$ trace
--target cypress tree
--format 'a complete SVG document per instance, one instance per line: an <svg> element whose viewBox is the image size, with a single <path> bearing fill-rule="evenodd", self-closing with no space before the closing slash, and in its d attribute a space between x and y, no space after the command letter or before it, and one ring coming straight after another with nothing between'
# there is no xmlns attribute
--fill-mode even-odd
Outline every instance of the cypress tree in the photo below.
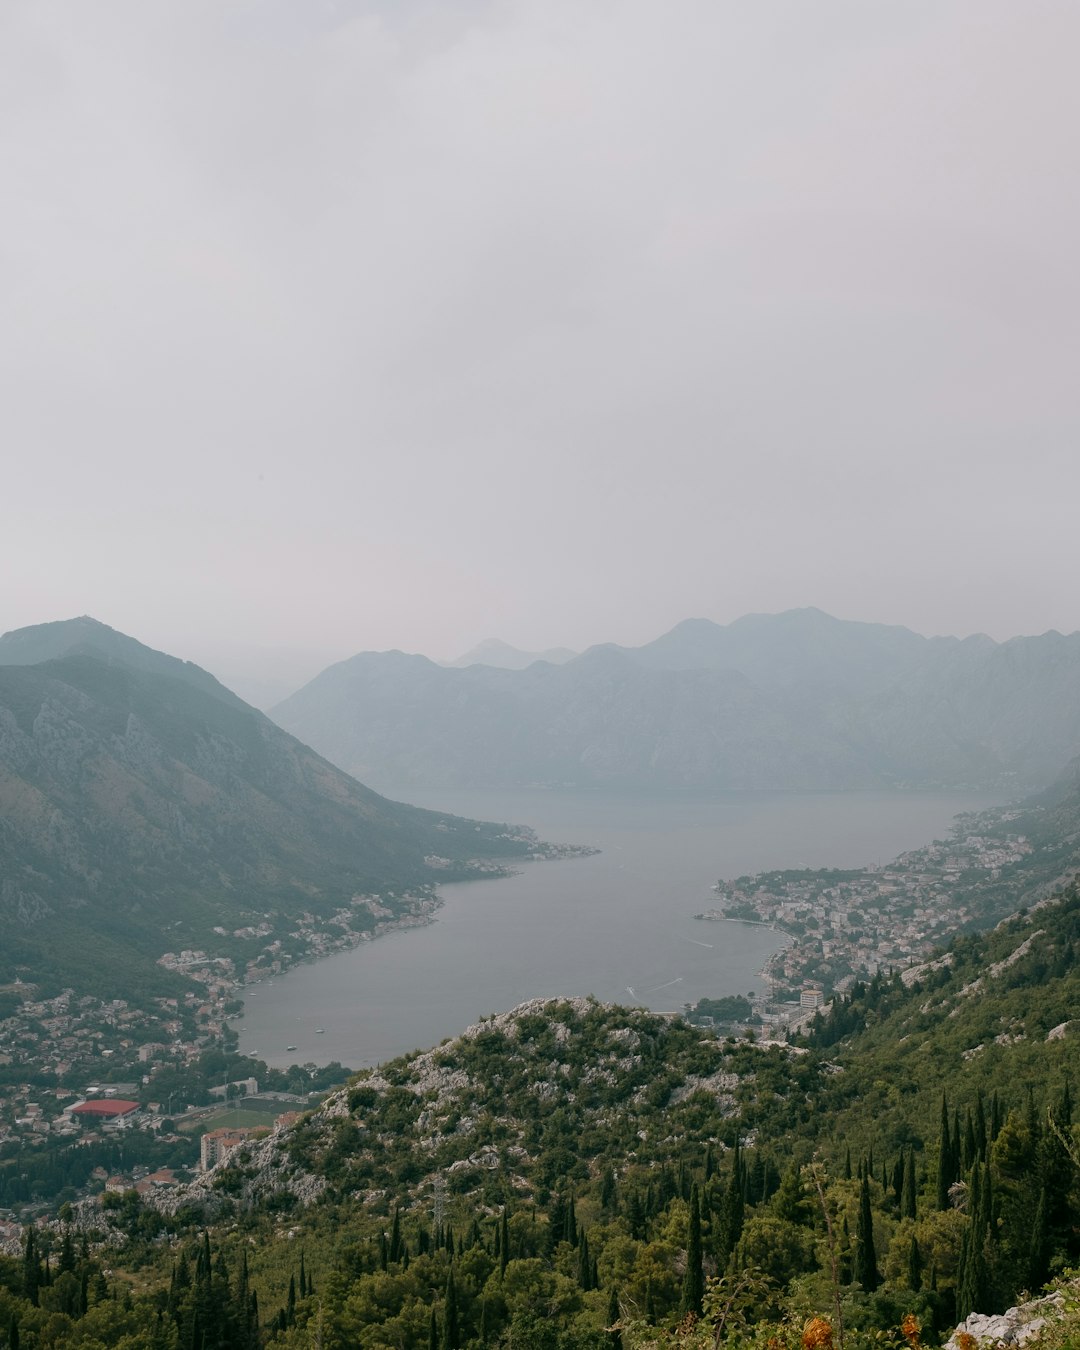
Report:
<svg viewBox="0 0 1080 1350"><path fill-rule="evenodd" d="M399 1206L395 1204L388 1254L388 1261L392 1264L400 1263L401 1258L402 1239L401 1235L400 1212Z"/></svg>
<svg viewBox="0 0 1080 1350"><path fill-rule="evenodd" d="M439 1342L437 1312L434 1301L431 1306L429 1325L429 1329L428 1344L429 1350L439 1350Z"/></svg>
<svg viewBox="0 0 1080 1350"><path fill-rule="evenodd" d="M22 1295L35 1307L39 1306L39 1289L41 1281L41 1271L37 1251L34 1231L32 1227L27 1227L25 1240L23 1262Z"/></svg>
<svg viewBox="0 0 1080 1350"><path fill-rule="evenodd" d="M1049 1224L1048 1208L1045 1188L1041 1188L1033 1223L1029 1251L1029 1260L1028 1287L1033 1290L1040 1289L1047 1279L1048 1272Z"/></svg>
<svg viewBox="0 0 1080 1350"><path fill-rule="evenodd" d="M909 1288L916 1293L920 1292L922 1285L922 1259L916 1236L913 1232L908 1254L907 1277Z"/></svg>
<svg viewBox="0 0 1080 1350"><path fill-rule="evenodd" d="M840 1284L845 1286L851 1284L853 1280L852 1246L847 1215L845 1214L842 1219L840 1241L838 1245L838 1275Z"/></svg>
<svg viewBox="0 0 1080 1350"><path fill-rule="evenodd" d="M16 1314L12 1312L8 1328L8 1341L10 1350L19 1350L20 1341L19 1334L19 1323Z"/></svg>
<svg viewBox="0 0 1080 1350"><path fill-rule="evenodd" d="M379 1264L382 1271L386 1272L388 1268L388 1246L385 1232L381 1232L379 1240Z"/></svg>
<svg viewBox="0 0 1080 1350"><path fill-rule="evenodd" d="M963 1165L966 1170L973 1167L977 1160L977 1145L973 1118L970 1106L966 1113L962 1149Z"/></svg>
<svg viewBox="0 0 1080 1350"><path fill-rule="evenodd" d="M578 1283L583 1291L588 1292L592 1287L592 1266L590 1261L587 1234L583 1232L580 1238L579 1249L578 1276Z"/></svg>
<svg viewBox="0 0 1080 1350"><path fill-rule="evenodd" d="M851 1155L850 1146L846 1150L843 1175L845 1180L852 1180Z"/></svg>
<svg viewBox="0 0 1080 1350"><path fill-rule="evenodd" d="M507 1208L504 1204L500 1221L499 1232L499 1254L500 1276L504 1276L509 1259L509 1236Z"/></svg>
<svg viewBox="0 0 1080 1350"><path fill-rule="evenodd" d="M622 1350L622 1343L621 1332L616 1327L620 1317L619 1299L616 1287L612 1286L609 1298L607 1314L609 1342L610 1350Z"/></svg>
<svg viewBox="0 0 1080 1350"><path fill-rule="evenodd" d="M459 1319L456 1288L453 1269L451 1265L447 1281L443 1314L443 1325L442 1338L444 1350L460 1350L459 1337Z"/></svg>
<svg viewBox="0 0 1080 1350"><path fill-rule="evenodd" d="M704 1291L704 1278L702 1260L700 1201L697 1186L695 1182L691 1189L686 1262L686 1266L681 1303L681 1311L684 1315L690 1313L700 1316Z"/></svg>
<svg viewBox="0 0 1080 1350"><path fill-rule="evenodd" d="M736 1155L721 1206L720 1218L716 1239L717 1254L720 1265L725 1265L740 1240L743 1228L745 1208L742 1190L738 1175L738 1159Z"/></svg>
<svg viewBox="0 0 1080 1350"><path fill-rule="evenodd" d="M895 1203L899 1207L901 1203L905 1176L906 1172L905 1154L902 1149L897 1157L892 1173L891 1182Z"/></svg>
<svg viewBox="0 0 1080 1350"><path fill-rule="evenodd" d="M972 1171L969 1183L968 1203L969 1223L962 1236L956 1280L956 1312L958 1321L963 1321L974 1311L990 1311L985 1306L989 1297L988 1276L985 1248L988 1223L988 1207L991 1201L989 1182L989 1170L977 1165Z"/></svg>
<svg viewBox="0 0 1080 1350"><path fill-rule="evenodd" d="M299 1278L299 1295L301 1299L306 1298L308 1294L305 1260L303 1251L302 1250L300 1255Z"/></svg>
<svg viewBox="0 0 1080 1350"><path fill-rule="evenodd" d="M975 1143L979 1158L983 1163L988 1161L988 1154L989 1140L983 1095L981 1089L977 1092L974 1125Z"/></svg>
<svg viewBox="0 0 1080 1350"><path fill-rule="evenodd" d="M900 1209L901 1217L915 1219L917 1215L917 1202L916 1169L914 1149L908 1151L904 1170L903 1187L900 1199Z"/></svg>
<svg viewBox="0 0 1080 1350"><path fill-rule="evenodd" d="M290 1326L294 1324L295 1320L295 1313L297 1298L296 1282L294 1276L290 1275L290 1279L288 1289L286 1311L287 1322Z"/></svg>
<svg viewBox="0 0 1080 1350"><path fill-rule="evenodd" d="M949 1116L946 1095L942 1093L936 1202L938 1210L947 1210L949 1206L949 1189L955 1179L952 1158L952 1144L949 1123Z"/></svg>
<svg viewBox="0 0 1080 1350"><path fill-rule="evenodd" d="M873 1232L873 1221L868 1179L864 1174L860 1190L860 1201L856 1233L854 1265L855 1280L866 1293L873 1293L879 1286L881 1278L877 1268L876 1255Z"/></svg>

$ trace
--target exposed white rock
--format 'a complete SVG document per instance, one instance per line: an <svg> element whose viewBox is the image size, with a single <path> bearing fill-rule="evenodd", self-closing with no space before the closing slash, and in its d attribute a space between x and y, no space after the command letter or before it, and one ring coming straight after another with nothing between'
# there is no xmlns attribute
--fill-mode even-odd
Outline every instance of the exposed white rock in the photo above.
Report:
<svg viewBox="0 0 1080 1350"><path fill-rule="evenodd" d="M1002 1314L992 1315L974 1313L958 1326L946 1344L943 1350L962 1350L960 1338L962 1334L973 1337L980 1346L1021 1346L1037 1336L1063 1302L1062 1293L1055 1293L1011 1308Z"/></svg>

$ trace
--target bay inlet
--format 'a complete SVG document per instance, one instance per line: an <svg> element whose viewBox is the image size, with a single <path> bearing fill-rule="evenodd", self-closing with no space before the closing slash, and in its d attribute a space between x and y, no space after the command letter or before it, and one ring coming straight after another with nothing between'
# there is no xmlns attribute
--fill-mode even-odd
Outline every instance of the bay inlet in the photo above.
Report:
<svg viewBox="0 0 1080 1350"><path fill-rule="evenodd" d="M760 990L763 963L788 939L770 928L750 923L700 924L692 916L710 905L715 880L779 867L855 867L880 862L946 834L956 813L994 806L1002 797L975 793L927 793L654 795L540 791L410 791L389 795L468 817L532 825L544 840L597 846L598 855L525 865L516 876L446 886L434 924L404 930L294 969L247 992L239 1048L278 1067L292 1062L339 1060L353 1068L365 1067L456 1034L478 1018L535 997L586 995L666 1011L706 998Z"/></svg>

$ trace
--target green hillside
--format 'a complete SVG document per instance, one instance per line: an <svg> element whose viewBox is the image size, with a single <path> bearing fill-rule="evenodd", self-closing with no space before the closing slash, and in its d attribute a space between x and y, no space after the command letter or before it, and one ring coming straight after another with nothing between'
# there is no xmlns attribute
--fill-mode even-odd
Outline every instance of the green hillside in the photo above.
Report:
<svg viewBox="0 0 1080 1350"><path fill-rule="evenodd" d="M84 620L0 640L0 984L15 978L92 990L121 988L129 997L176 982L154 963L166 949L198 949L242 956L228 935L234 928L268 921L279 934L304 912L324 921L363 894L387 896L478 873L491 859L523 857L538 848L528 831L470 822L388 801L350 778L235 697L204 672ZM349 920L359 928L374 923L369 911L355 910ZM58 656L66 634L73 651ZM4 663L47 653L50 659Z"/></svg>
<svg viewBox="0 0 1080 1350"><path fill-rule="evenodd" d="M486 1020L453 1041L362 1074L298 1126L236 1151L222 1166L179 1193L84 1206L78 1222L107 1227L124 1246L101 1296L133 1299L128 1327L145 1338L124 1343L103 1333L92 1297L84 1320L70 1314L54 1344L451 1348L478 1345L608 1348L654 1344L797 1347L811 1317L821 1344L858 1345L932 1343L972 1310L996 1313L1080 1258L1078 1138L1071 1105L1080 1023L1080 894L1072 891L981 936L967 936L912 978L882 977L856 987L794 1047L717 1039L678 1020L582 1000L530 1004ZM41 1288L36 1310L25 1299L26 1260L7 1266L7 1308L32 1335L60 1297ZM79 1340L87 1320L97 1340Z"/></svg>

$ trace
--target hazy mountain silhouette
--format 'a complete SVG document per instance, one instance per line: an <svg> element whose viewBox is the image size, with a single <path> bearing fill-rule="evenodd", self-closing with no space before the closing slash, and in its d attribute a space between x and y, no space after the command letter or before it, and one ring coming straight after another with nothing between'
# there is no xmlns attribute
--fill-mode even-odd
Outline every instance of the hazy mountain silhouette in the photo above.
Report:
<svg viewBox="0 0 1080 1350"><path fill-rule="evenodd" d="M675 789L837 789L895 785L1038 785L1050 780L1080 748L1080 635L1049 634L997 643L988 637L926 638L901 627L842 621L813 608L772 615L750 615L725 626L694 618L640 648L597 646L559 667L540 662L518 672L477 665L453 670L402 653L364 653L331 667L271 711L275 720L351 771L381 785L613 785Z"/></svg>

